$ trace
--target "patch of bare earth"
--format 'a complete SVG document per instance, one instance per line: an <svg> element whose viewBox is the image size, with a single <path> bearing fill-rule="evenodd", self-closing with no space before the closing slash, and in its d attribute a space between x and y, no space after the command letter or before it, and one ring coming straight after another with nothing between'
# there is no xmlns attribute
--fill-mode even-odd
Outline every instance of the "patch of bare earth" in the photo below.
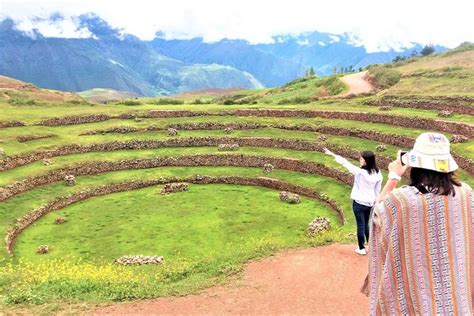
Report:
<svg viewBox="0 0 474 316"><path fill-rule="evenodd" d="M349 91L345 94L348 95L355 95L363 93L369 93L373 91L374 90L374 86L366 80L367 76L367 72L365 71L363 72L356 73L348 75L347 75L341 78L342 81L349 87Z"/></svg>
<svg viewBox="0 0 474 316"><path fill-rule="evenodd" d="M229 285L216 287L205 290L199 294L180 297L169 297L131 303L117 304L98 309L93 313L102 314L255 314L334 314L345 315L368 314L368 298L359 291L367 273L368 267L367 257L358 256L354 253L355 245L334 244L327 246L298 250L285 251L272 257L250 263L245 268L243 278L237 281L232 281Z"/></svg>
<svg viewBox="0 0 474 316"><path fill-rule="evenodd" d="M38 88L32 84L4 76L0 76L0 93L4 98L9 99L13 96L21 97L26 98L33 100L59 102L74 100L78 101L82 100L79 96L73 93L47 89L42 89Z"/></svg>

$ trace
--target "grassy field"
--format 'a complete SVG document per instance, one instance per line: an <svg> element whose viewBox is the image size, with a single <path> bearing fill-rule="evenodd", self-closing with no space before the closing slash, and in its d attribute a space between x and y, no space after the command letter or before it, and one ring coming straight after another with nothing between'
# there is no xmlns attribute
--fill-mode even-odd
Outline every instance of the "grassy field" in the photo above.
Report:
<svg viewBox="0 0 474 316"><path fill-rule="evenodd" d="M337 219L336 213L322 202L303 196L300 204L288 204L279 200L278 191L262 187L216 184L209 185L191 184L189 191L160 195L161 185L90 198L45 215L20 234L10 256L3 246L0 251L0 309L16 312L23 308L32 311L46 313L61 310L68 304L80 304L86 309L96 304L105 304L116 301L191 293L226 280L240 272L244 264L250 260L269 255L282 249L313 246L331 242L355 242L355 226L349 197L350 187L334 179L315 174L277 169L266 175L261 168L212 166L164 167L115 171L76 177L77 185L67 186L61 181L34 187L0 202L0 232L4 237L19 218L33 210L56 199L89 189L123 182L157 179L161 177L224 176L268 177L315 190L334 200L345 213L347 221L343 226ZM1 122L16 120L24 122L27 126L0 128L0 147L5 152L1 159L11 156L36 153L65 146L108 143L116 141L169 140L166 130L125 133L100 133L95 135L81 136L85 132L120 127L148 128L153 126L165 129L171 124L194 123L254 123L268 126L263 128L240 130L227 134L222 130L179 130L176 139L195 137L230 137L234 138L265 137L274 139L301 140L354 149L375 151L380 142L364 139L364 135L340 136L275 128L275 124L289 126L338 127L358 130L362 133L372 131L415 138L427 130L343 119L305 118L246 117L226 115L130 120L116 118L100 122L57 126L36 125L41 119L74 115L103 114L146 113L150 110L200 110L218 113L224 110L245 109L288 109L356 112L370 115L381 112L369 103L388 91L392 94L418 93L428 95L471 95L471 89L457 77L460 73L470 75L472 50L457 52L386 66L401 73L401 81L379 94L346 99L336 97L348 90L337 76L325 78L304 78L275 89L212 91L184 94L176 101L148 98L105 104L61 100L51 103L44 98L33 103L11 102L9 98L0 99ZM46 165L40 160L0 172L0 189L7 190L10 184L65 167L73 167L81 163L117 162L129 159L190 156L201 154L230 154L220 152L217 147L182 147L178 148L133 149L79 153L52 157L52 165ZM233 153L250 156L297 159L321 164L338 171L346 170L321 152L270 147L244 147ZM439 119L437 110L394 107L388 114L393 115L474 124L474 116L454 113L452 117ZM166 264L155 266L124 267L112 264L120 255L164 255ZM306 232L307 224L319 215L330 219L333 228L315 237L307 237ZM465 158L474 159L474 142L470 139L464 143L452 144L455 153ZM386 151L377 154L394 158L399 149L409 149L386 144ZM18 136L48 134L53 137L23 142L18 141ZM35 251L41 244L50 246L49 254L39 255ZM473 186L474 179L462 170L461 179ZM56 225L52 222L60 215L66 218L66 224ZM433 80L434 83L420 84L421 80ZM17 91L17 98L23 98L22 91ZM467 66L458 65L463 58Z"/></svg>
<svg viewBox="0 0 474 316"><path fill-rule="evenodd" d="M470 44L442 54L424 57L418 57L390 64L374 67L372 71L378 68L394 70L401 75L400 81L383 92L390 94L406 94L429 95L463 95L474 96L474 46Z"/></svg>

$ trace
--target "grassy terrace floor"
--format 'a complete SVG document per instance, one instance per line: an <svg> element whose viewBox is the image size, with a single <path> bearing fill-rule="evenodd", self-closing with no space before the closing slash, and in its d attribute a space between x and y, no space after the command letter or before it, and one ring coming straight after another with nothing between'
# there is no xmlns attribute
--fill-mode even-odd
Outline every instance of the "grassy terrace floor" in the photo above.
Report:
<svg viewBox="0 0 474 316"><path fill-rule="evenodd" d="M83 190L90 187L97 187L104 184L135 180L142 180L161 177L174 176L182 177L195 175L199 174L204 175L237 175L253 177L265 176L260 168L224 167L162 167L142 170L130 170L111 172L93 176L85 176L77 177L77 183L74 187L65 186L61 181L29 191L12 198L0 204L0 225L2 233L6 233L6 228L13 222L15 218L19 217L36 207L40 206L52 200L56 197L62 196ZM281 170L274 170L270 176L274 178L316 189L336 200L345 210L350 210L350 202L347 198L350 188L343 184L333 181L328 178L315 175L311 175ZM348 224L342 228L345 231L352 231L354 220L348 215ZM267 202L259 200L256 204L264 204ZM274 198L277 198L278 192L274 192ZM337 220L333 224L338 227ZM287 204L280 204L285 208ZM3 248L1 253L6 254ZM175 194L178 198L180 193ZM15 259L22 257L12 257ZM118 196L123 193L117 193Z"/></svg>
<svg viewBox="0 0 474 316"><path fill-rule="evenodd" d="M324 176L275 169L271 174L264 174L260 168L208 166L204 167L166 167L108 172L89 176L76 176L76 186L65 186L62 181L34 188L0 203L0 233L4 236L16 219L57 198L107 184L172 176L187 177L195 175L269 177L314 189L335 200L346 214L347 222L343 227L338 223L336 214L323 203L303 196L301 204L291 205L279 201L277 191L261 187L216 184L208 185L191 185L188 192L159 195L160 186L151 187L90 198L46 215L19 235L13 257L8 256L3 243L0 252L0 299L7 304L34 304L48 303L49 309L54 309L54 302L102 302L188 293L216 283L239 271L244 263L253 258L267 255L280 249L317 245L332 241L354 242L355 226L349 197L350 187ZM44 118L101 113L112 115L133 111L164 110L202 110L217 111L244 108L264 108L345 111L380 113L377 107L363 105L364 98L346 100L328 100L310 104L285 106L279 105L150 105L133 106L113 105L62 105L14 106L0 102L1 121L16 120L27 122L27 126L0 129L0 146L10 156L71 145L136 140L169 140L166 131L103 134L78 136L84 132L122 126L142 128L152 126L166 127L171 124L209 122L229 124L246 123L345 127L415 138L424 130L355 121L314 118L286 118L219 116L132 120L114 119L101 122L52 127L32 125ZM56 169L89 162L204 154L238 154L259 156L295 158L310 162L316 162L341 171L346 170L321 152L244 146L234 153L220 153L216 147L168 148L84 153L53 157L54 164L47 166L38 161L0 173L0 187ZM179 130L177 138L200 137L266 137L320 142L318 133L270 128L235 130L229 135L222 130ZM166 265L122 268L110 264L119 256L136 254L165 256ZM354 137L327 135L326 144L351 147L356 150L375 150L380 142ZM307 224L317 216L324 216L331 220L333 228L319 237L310 238L305 235ZM395 108L387 114L438 119L436 111ZM474 145L471 139L468 143L453 144L454 151L464 157L474 159ZM54 137L20 143L16 138L21 135L41 135L49 133ZM456 115L445 120L473 124L474 116ZM50 245L51 253L38 256L34 251L42 244ZM394 157L400 148L388 144L383 156ZM53 225L54 219L63 215L68 221L61 225ZM474 186L473 178L463 173L462 180Z"/></svg>
<svg viewBox="0 0 474 316"><path fill-rule="evenodd" d="M165 127L171 124L202 122L209 122L233 124L237 121L243 123L277 124L286 125L329 126L348 128L355 128L363 130L374 130L382 133L403 135L408 137L415 138L425 130L408 128L372 123L364 123L347 120L334 120L315 118L266 118L244 117L194 117L188 118L148 119L138 122L131 120L112 120L101 122L52 127L36 126L17 127L1 129L0 136L3 141L2 146L7 154L14 155L40 149L47 149L69 144L84 144L109 140L152 139L163 139L167 137L165 131L123 134L113 133L104 135L80 136L78 135L87 131L103 129L120 126L127 126L141 128L152 126ZM304 132L273 129L258 129L254 130L235 130L230 136L219 130L209 131L180 131L179 136L197 137L208 136L228 136L233 137L258 136L290 138L315 139L317 134L312 132ZM464 157L474 159L474 143L470 141L466 143L453 144L453 149ZM21 143L16 140L17 136L34 134L43 135L49 133L56 135L55 137ZM328 142L347 144L342 137L328 135ZM359 144L364 145L364 139L356 139Z"/></svg>
<svg viewBox="0 0 474 316"><path fill-rule="evenodd" d="M3 113L2 120L21 120L29 124L33 124L41 119L71 115L78 115L97 114L101 113L111 115L134 111L165 110L202 110L211 111L232 110L245 108L256 109L262 108L275 109L321 110L334 111L352 111L357 112L380 113L378 107L370 106L361 104L365 99L358 98L354 100L344 100L338 99L322 101L315 103L295 105L260 104L254 105L245 104L243 105L219 105L215 104L201 105L186 104L180 105L162 105L148 104L133 106L128 106L116 104L87 106L88 105L79 105L67 104L63 105L19 106L15 106L4 103L0 103L0 108ZM438 111L420 110L420 109L415 110L407 108L394 108L388 113L396 115L412 116L425 118L438 119L437 115ZM474 123L474 117L467 115L456 114L451 117L442 119L444 120L470 123Z"/></svg>

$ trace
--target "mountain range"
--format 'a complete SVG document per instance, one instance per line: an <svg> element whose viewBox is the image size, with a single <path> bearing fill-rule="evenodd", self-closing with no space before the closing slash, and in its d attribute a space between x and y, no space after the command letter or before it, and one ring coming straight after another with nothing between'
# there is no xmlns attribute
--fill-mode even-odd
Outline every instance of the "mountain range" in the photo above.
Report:
<svg viewBox="0 0 474 316"><path fill-rule="evenodd" d="M81 26L87 28L93 36L89 38L57 38L45 37L35 30L29 34L18 30L11 19L0 20L0 74L32 83L41 87L75 92L96 88L108 88L148 96L173 94L186 91L213 88L254 88L269 87L281 85L302 75L308 67L313 67L318 75L329 75L336 69L351 67L355 69L371 64L388 62L398 55L407 56L414 50L420 51L421 45L417 44L400 52L394 51L370 53L348 33L340 35L315 32L301 34L297 36L282 35L274 37L274 43L266 44L253 44L243 40L231 40L225 39L208 44L201 38L182 40L167 40L159 33L152 41L145 41L112 27L105 21L96 15L88 14L79 17ZM445 49L437 46L438 51Z"/></svg>

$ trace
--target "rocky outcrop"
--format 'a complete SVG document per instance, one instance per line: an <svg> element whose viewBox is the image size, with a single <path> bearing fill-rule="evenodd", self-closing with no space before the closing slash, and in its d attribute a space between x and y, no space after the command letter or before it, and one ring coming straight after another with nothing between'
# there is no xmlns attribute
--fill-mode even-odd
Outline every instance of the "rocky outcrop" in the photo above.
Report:
<svg viewBox="0 0 474 316"><path fill-rule="evenodd" d="M179 135L178 134L178 130L174 128L168 128L167 131L167 135L171 137Z"/></svg>
<svg viewBox="0 0 474 316"><path fill-rule="evenodd" d="M440 117L444 118L448 118L453 116L453 112L451 111L444 110L439 112L438 112L437 116Z"/></svg>
<svg viewBox="0 0 474 316"><path fill-rule="evenodd" d="M286 202L290 204L299 204L300 202L300 196L297 194L285 191L281 191L283 192L280 192L279 197L280 200Z"/></svg>
<svg viewBox="0 0 474 316"><path fill-rule="evenodd" d="M65 218L60 216L61 217L57 217L54 222L54 223L58 225L62 224L66 222L66 219Z"/></svg>
<svg viewBox="0 0 474 316"><path fill-rule="evenodd" d="M451 141L453 143L464 143L469 141L470 140L466 137L462 135L460 135L454 134L453 136L452 134Z"/></svg>
<svg viewBox="0 0 474 316"><path fill-rule="evenodd" d="M164 185L161 191L161 194L166 194L170 193L187 191L189 188L189 184L187 183L168 183Z"/></svg>
<svg viewBox="0 0 474 316"><path fill-rule="evenodd" d="M376 151L379 152L383 152L387 150L386 146L384 144L380 144L376 146Z"/></svg>
<svg viewBox="0 0 474 316"><path fill-rule="evenodd" d="M233 143L227 144L229 143L225 143L223 144L219 144L218 146L218 150L221 151L235 151L239 150L239 144L235 143Z"/></svg>
<svg viewBox="0 0 474 316"><path fill-rule="evenodd" d="M36 252L39 254L47 254L49 251L49 246L47 245L42 245L38 247Z"/></svg>
<svg viewBox="0 0 474 316"><path fill-rule="evenodd" d="M76 180L74 175L69 174L64 177L64 181L67 186L74 186L76 184Z"/></svg>
<svg viewBox="0 0 474 316"><path fill-rule="evenodd" d="M324 231L327 231L331 229L331 225L330 220L324 217L316 217L313 221L309 223L307 230L307 232L308 236L312 237L317 235Z"/></svg>
<svg viewBox="0 0 474 316"><path fill-rule="evenodd" d="M265 164L264 164L263 168L263 172L266 173L271 173L273 171L274 167L272 164L267 164L269 163Z"/></svg>

